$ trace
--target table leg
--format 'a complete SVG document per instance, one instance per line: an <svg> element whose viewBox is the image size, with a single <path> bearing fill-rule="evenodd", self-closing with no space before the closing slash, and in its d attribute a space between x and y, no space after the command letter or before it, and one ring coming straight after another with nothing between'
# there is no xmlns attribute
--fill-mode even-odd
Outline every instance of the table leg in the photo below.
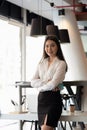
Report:
<svg viewBox="0 0 87 130"><path fill-rule="evenodd" d="M35 121L35 130L37 130L38 122L39 121Z"/></svg>
<svg viewBox="0 0 87 130"><path fill-rule="evenodd" d="M77 110L81 110L81 89L84 87L80 86L77 86L78 89L76 90L78 90L76 94L78 94L78 96L79 100L77 101L77 100L78 99L73 97L72 99L75 103L76 107ZM70 95L74 95L74 93L71 87L72 86L67 86L69 87L65 86L67 90ZM81 130L84 130L85 126L83 122L79 122L80 127L81 125ZM77 102L79 101L79 103ZM73 123L74 123L74 122L73 121Z"/></svg>
<svg viewBox="0 0 87 130"><path fill-rule="evenodd" d="M20 120L19 123L19 130L23 130L22 120Z"/></svg>
<svg viewBox="0 0 87 130"><path fill-rule="evenodd" d="M19 88L19 106L21 106L22 100L22 87L21 86L17 87ZM23 130L22 124L22 120L20 120L19 123L19 130ZM22 107L20 107L20 111L22 111Z"/></svg>

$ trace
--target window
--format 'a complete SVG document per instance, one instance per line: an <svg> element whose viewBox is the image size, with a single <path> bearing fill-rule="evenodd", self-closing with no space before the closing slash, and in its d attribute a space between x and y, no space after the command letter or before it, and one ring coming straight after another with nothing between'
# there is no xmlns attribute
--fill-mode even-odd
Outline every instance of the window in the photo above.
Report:
<svg viewBox="0 0 87 130"><path fill-rule="evenodd" d="M19 91L15 88L14 84L16 80L17 81L21 80L21 60L20 43L20 29L19 27L8 24L8 22L6 21L0 20L0 107L1 111L5 112L9 111L14 108L13 107L11 104L11 99L15 97L17 97L18 93L16 92Z"/></svg>
<svg viewBox="0 0 87 130"><path fill-rule="evenodd" d="M43 50L44 36L42 37L35 38L31 37L27 37L26 40L26 80L29 81L30 81L32 77L35 72L37 65L40 60L42 56Z"/></svg>

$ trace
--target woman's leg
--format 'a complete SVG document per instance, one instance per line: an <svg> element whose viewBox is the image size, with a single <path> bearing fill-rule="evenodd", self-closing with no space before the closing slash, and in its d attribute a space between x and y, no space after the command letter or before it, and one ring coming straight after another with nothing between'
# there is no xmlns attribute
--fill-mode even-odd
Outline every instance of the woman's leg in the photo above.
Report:
<svg viewBox="0 0 87 130"><path fill-rule="evenodd" d="M50 126L48 126L46 125L47 119L47 114L44 121L44 123L41 127L41 130L54 130L54 128Z"/></svg>
<svg viewBox="0 0 87 130"><path fill-rule="evenodd" d="M54 130L54 128L46 125L45 124L41 126L41 130Z"/></svg>

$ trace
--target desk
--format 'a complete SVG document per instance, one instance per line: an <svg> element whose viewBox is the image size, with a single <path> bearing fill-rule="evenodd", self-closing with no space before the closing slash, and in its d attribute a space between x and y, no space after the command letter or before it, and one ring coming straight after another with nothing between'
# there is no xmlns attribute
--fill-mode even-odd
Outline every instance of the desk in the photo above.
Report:
<svg viewBox="0 0 87 130"><path fill-rule="evenodd" d="M77 86L81 88L83 86L87 86L87 81L64 81L63 83L67 90L70 95L73 95L74 94L71 88L69 87L73 86ZM32 88L31 83L29 82L16 82L15 86L18 87L19 91L19 105L21 105L22 101L22 88ZM78 109L78 106L76 106L78 110L79 109L80 111L81 107L81 101L79 101L80 103L79 102L80 105ZM80 96L81 96L81 95L80 94ZM77 103L76 102L76 104L77 104Z"/></svg>
<svg viewBox="0 0 87 130"><path fill-rule="evenodd" d="M83 122L81 121L87 122L87 112L75 111L74 113L68 112L70 111L66 111L64 112L63 112L60 118L60 121L69 121L70 123L70 121ZM4 119L17 120L25 120L37 122L38 120L37 113L27 113L23 114L2 114L0 115L0 119ZM37 130L37 127L35 127L35 130Z"/></svg>
<svg viewBox="0 0 87 130"><path fill-rule="evenodd" d="M77 81L65 81L63 82L64 86L87 86L87 81L85 80L79 80Z"/></svg>
<svg viewBox="0 0 87 130"><path fill-rule="evenodd" d="M87 110L86 112L76 111L74 113L68 112L70 111L67 111L63 112L60 118L60 121L70 121L83 122L81 121L87 122ZM19 120L23 120L34 121L38 121L37 113L32 113L18 114L11 114L7 113L9 114L2 114L0 115L0 119L4 119Z"/></svg>
<svg viewBox="0 0 87 130"><path fill-rule="evenodd" d="M77 110L81 110L81 88L83 86L87 86L87 81L64 81L63 83L67 90L70 95L74 95L73 90L72 92L71 86L77 86L78 90L80 90L80 91L76 93L78 93L78 98L76 98L80 100L78 101L76 100L75 102ZM21 104L22 100L22 88L31 88L31 86L30 82L21 82L17 83L16 81L16 86L18 86L19 90L19 104ZM78 121L82 121L83 122L85 118L86 118L85 122L86 120L87 122L87 118L84 116L81 115L85 115L84 114L80 114L81 117L79 118L78 119L79 116L75 115L71 115L73 116L69 115L67 116L70 116L69 121L70 121L71 117L73 120L71 121L75 121L76 117L78 120ZM65 116L65 119L67 115L64 115L66 116L62 115L61 117L62 120L62 116L63 116L63 121ZM21 119L20 121L20 127L21 125ZM83 130L83 125L82 128ZM68 120L68 117L67 118Z"/></svg>

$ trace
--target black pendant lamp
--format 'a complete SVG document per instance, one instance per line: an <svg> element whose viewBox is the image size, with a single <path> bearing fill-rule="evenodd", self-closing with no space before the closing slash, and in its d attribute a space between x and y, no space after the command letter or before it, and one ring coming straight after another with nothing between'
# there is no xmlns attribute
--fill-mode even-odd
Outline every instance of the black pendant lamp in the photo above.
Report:
<svg viewBox="0 0 87 130"><path fill-rule="evenodd" d="M59 29L58 31L58 26L54 25L47 25L46 27L47 35L57 35L55 36L59 39L57 40L60 40Z"/></svg>
<svg viewBox="0 0 87 130"><path fill-rule="evenodd" d="M60 42L63 43L70 43L70 41L69 34L67 29L61 29L59 30L60 38ZM61 9L57 12L59 12L59 16L62 16L62 18L65 14L65 9Z"/></svg>
<svg viewBox="0 0 87 130"><path fill-rule="evenodd" d="M31 22L31 29L30 36L37 36L42 34L41 22L40 18L33 18Z"/></svg>
<svg viewBox="0 0 87 130"><path fill-rule="evenodd" d="M70 43L70 41L69 34L67 29L61 29L59 30L60 38L60 42L63 43Z"/></svg>
<svg viewBox="0 0 87 130"><path fill-rule="evenodd" d="M30 36L36 36L47 35L46 26L50 24L54 25L52 24L54 24L53 21L50 21L46 19L41 17L40 15L38 18L33 18L31 22L31 29Z"/></svg>
<svg viewBox="0 0 87 130"><path fill-rule="evenodd" d="M47 35L56 35L58 39L60 42L61 43L70 43L70 41L69 34L67 29L60 29L59 31L58 26L54 25L47 25L46 27Z"/></svg>

